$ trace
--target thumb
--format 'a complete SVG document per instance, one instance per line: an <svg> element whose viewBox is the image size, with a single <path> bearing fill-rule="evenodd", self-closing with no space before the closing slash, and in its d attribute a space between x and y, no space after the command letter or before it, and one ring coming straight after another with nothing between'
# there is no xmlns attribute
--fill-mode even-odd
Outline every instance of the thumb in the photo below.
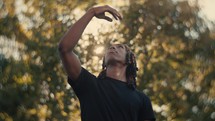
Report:
<svg viewBox="0 0 215 121"><path fill-rule="evenodd" d="M113 21L110 17L106 16L105 15L103 19L108 20L106 21L112 22Z"/></svg>

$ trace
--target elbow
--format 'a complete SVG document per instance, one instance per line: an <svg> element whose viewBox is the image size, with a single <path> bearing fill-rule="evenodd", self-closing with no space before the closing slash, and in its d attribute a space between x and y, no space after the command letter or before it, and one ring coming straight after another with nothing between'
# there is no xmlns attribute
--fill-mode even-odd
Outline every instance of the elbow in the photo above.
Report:
<svg viewBox="0 0 215 121"><path fill-rule="evenodd" d="M61 55L62 54L67 52L67 50L63 43L62 44L62 40L58 45L58 51Z"/></svg>
<svg viewBox="0 0 215 121"><path fill-rule="evenodd" d="M61 52L62 52L63 48L62 42L61 41L58 45L58 51Z"/></svg>
<svg viewBox="0 0 215 121"><path fill-rule="evenodd" d="M65 51L62 43L61 41L58 45L58 52L61 54L65 52L63 51Z"/></svg>
<svg viewBox="0 0 215 121"><path fill-rule="evenodd" d="M63 37L58 44L58 51L61 53L66 53L72 51L74 48L74 42L73 41L75 40L71 39L67 39L64 37Z"/></svg>
<svg viewBox="0 0 215 121"><path fill-rule="evenodd" d="M72 49L67 47L65 44L64 42L64 45L61 41L58 45L58 51L61 55L67 53L71 51Z"/></svg>

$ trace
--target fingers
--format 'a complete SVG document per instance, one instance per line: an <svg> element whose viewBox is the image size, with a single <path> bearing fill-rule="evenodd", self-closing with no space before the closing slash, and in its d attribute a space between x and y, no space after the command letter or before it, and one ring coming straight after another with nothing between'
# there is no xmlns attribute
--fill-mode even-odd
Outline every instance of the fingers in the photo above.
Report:
<svg viewBox="0 0 215 121"><path fill-rule="evenodd" d="M110 22L114 21L110 18L111 17L106 16L104 16L104 19Z"/></svg>
<svg viewBox="0 0 215 121"><path fill-rule="evenodd" d="M118 17L121 21L122 17L118 11L112 8L115 16L117 16L117 19Z"/></svg>
<svg viewBox="0 0 215 121"><path fill-rule="evenodd" d="M107 6L107 11L112 14L112 15L116 20L120 19L121 21L122 17L118 11L107 5L106 8Z"/></svg>
<svg viewBox="0 0 215 121"><path fill-rule="evenodd" d="M118 20L118 15L117 17L114 13L110 12L115 19Z"/></svg>
<svg viewBox="0 0 215 121"><path fill-rule="evenodd" d="M102 6L94 8L94 16L95 16L100 19L106 19L108 21L112 22L113 21L110 17L106 16L105 17L105 12L107 12L111 14L116 20L121 20L122 18L122 17L118 11L111 7L107 5L106 6Z"/></svg>

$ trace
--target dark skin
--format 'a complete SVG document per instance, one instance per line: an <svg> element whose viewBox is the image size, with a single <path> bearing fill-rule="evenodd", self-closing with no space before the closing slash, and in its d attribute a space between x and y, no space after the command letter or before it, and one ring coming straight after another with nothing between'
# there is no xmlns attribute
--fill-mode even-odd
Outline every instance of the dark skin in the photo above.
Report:
<svg viewBox="0 0 215 121"><path fill-rule="evenodd" d="M125 46L122 44L115 44L113 45L112 45L106 50L105 55L106 74L107 77L109 77L125 82L127 82L126 77L126 70L127 66L126 61L126 52L127 54Z"/></svg>
<svg viewBox="0 0 215 121"><path fill-rule="evenodd" d="M114 9L109 6L105 5L107 6L103 6L95 7L90 9L70 28L62 38L59 44L59 50L63 64L69 77L74 80L76 80L79 75L81 71L81 64L79 59L75 54L73 51L75 46L79 40L84 30L88 24L94 16L98 18L99 19L104 19L110 22L114 21L110 18L111 17L105 16L105 12L109 12L116 20L121 20L122 18L122 16Z"/></svg>
<svg viewBox="0 0 215 121"><path fill-rule="evenodd" d="M105 16L105 12L107 12L111 14L116 20L121 20L122 18L118 11L111 7L107 5L103 6L95 7L89 9L73 26L69 28L69 29L65 34L60 41L59 46L59 50L61 59L68 76L73 80L76 80L80 74L81 70L81 64L79 59L77 55L73 52L74 48L78 42L86 27L93 17L95 17L99 19L103 19L108 21L110 22L114 21L110 18L111 17ZM121 45L113 45L107 50L105 55L107 59L105 60L107 64L107 76L113 78L126 82L126 78L125 73L126 69L125 60L125 56L126 52L125 48L120 46ZM109 51L113 51L117 53L114 53ZM121 54L124 56L119 56Z"/></svg>

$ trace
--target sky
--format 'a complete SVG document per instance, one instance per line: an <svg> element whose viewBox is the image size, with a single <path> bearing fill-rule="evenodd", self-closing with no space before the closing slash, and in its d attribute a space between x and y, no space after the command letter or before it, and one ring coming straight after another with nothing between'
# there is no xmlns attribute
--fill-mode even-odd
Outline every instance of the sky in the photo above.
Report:
<svg viewBox="0 0 215 121"><path fill-rule="evenodd" d="M199 0L200 5L202 8L203 15L204 13L208 19L212 21L215 21L215 0Z"/></svg>
<svg viewBox="0 0 215 121"><path fill-rule="evenodd" d="M204 18L209 19L207 20L214 21L215 23L215 0L198 0L201 8L201 14L203 17ZM114 24L111 23L104 20L99 20L93 19L95 20L92 20L90 24L88 26L85 31L85 33L91 33L95 35L99 33L98 32L94 30L98 30L102 26L103 31L107 31L110 27L111 25L111 28L114 27ZM113 22L117 22L117 24L119 24L121 23L114 20ZM114 5L115 2L111 3ZM194 0L189 0L192 1L196 1ZM177 0L179 1L181 0Z"/></svg>
<svg viewBox="0 0 215 121"><path fill-rule="evenodd" d="M215 0L198 0L200 4L201 7L202 15L206 18L211 21L214 21L215 23ZM121 23L116 21L115 22L114 20L115 24L108 22L107 22L104 20L93 20L88 26L85 31L85 33L88 33L97 34L99 33L94 31L98 29L98 28L102 28L103 31L108 31L109 27L114 28L114 25L119 24ZM21 6L16 9L19 10L21 10L26 9L23 3L23 0L20 0L16 1L17 6ZM8 53L8 49L2 48L3 45L5 48L5 44L7 44L7 42L1 42L0 44L1 50L0 48L0 53ZM117 6L115 2L113 0L113 5L116 5ZM30 21L24 21L25 23L28 22L27 23ZM3 40L1 37L0 40ZM9 45L11 45L10 42ZM191 1L193 0L189 0ZM17 11L19 12L21 11ZM80 12L79 10L78 12ZM29 23L28 25L30 25ZM99 27L98 25L99 23ZM95 26L96 25L98 26ZM8 55L9 57L9 54Z"/></svg>

